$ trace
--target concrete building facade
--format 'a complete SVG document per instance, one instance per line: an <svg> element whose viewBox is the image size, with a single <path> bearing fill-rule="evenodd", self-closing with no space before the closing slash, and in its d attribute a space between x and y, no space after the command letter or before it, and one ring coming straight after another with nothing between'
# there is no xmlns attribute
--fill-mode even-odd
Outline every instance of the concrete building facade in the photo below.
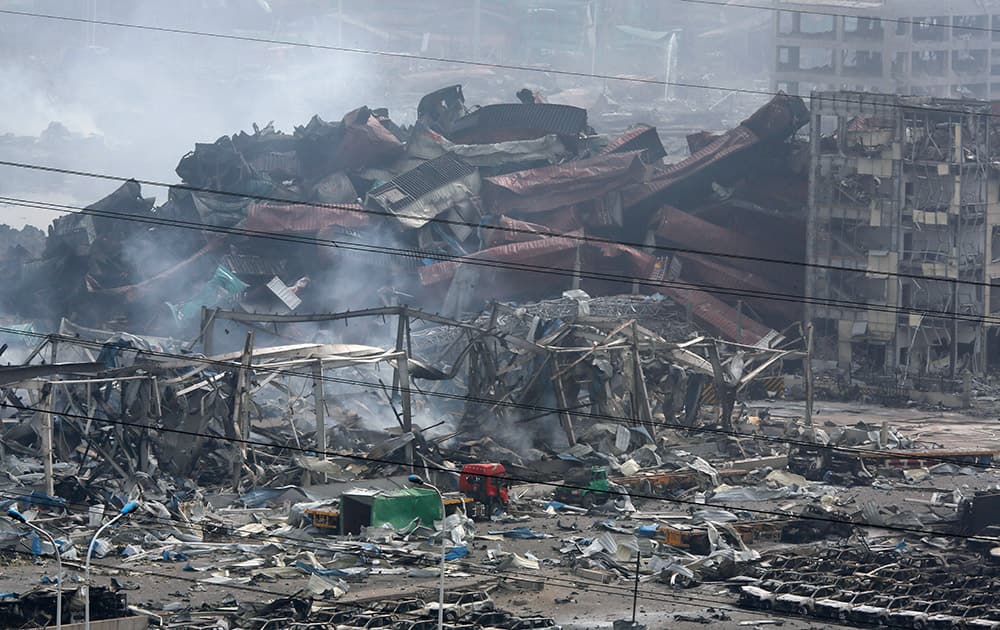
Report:
<svg viewBox="0 0 1000 630"><path fill-rule="evenodd" d="M991 99L1000 98L1000 0L775 0L779 10L773 12L774 43L771 62L771 84L773 89L804 96L818 90L851 90L938 97Z"/></svg>
<svg viewBox="0 0 1000 630"><path fill-rule="evenodd" d="M1000 253L1000 182L994 166L996 127L990 103L840 91L812 94L810 198L807 233L807 259L812 266L806 269L807 317L815 325L816 355L849 372L890 377L955 377L966 370L976 373L991 367L998 355L996 320L1000 320L1000 261L994 262L994 252Z"/></svg>

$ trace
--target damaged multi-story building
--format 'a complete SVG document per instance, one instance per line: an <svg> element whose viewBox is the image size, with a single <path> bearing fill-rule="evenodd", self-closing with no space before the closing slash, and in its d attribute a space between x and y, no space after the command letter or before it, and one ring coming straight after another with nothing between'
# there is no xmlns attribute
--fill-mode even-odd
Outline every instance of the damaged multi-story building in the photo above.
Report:
<svg viewBox="0 0 1000 630"><path fill-rule="evenodd" d="M848 92L817 92L812 95L811 153L812 157L806 271L808 317L816 324L817 356L835 362L841 370L872 375L920 377L955 377L964 371L977 373L997 364L1000 354L999 331L989 315L1000 310L1000 292L992 291L1000 275L1000 263L993 262L995 250L1000 249L1000 206L998 202L998 177L992 162L995 149L992 106L989 102Z"/></svg>
<svg viewBox="0 0 1000 630"><path fill-rule="evenodd" d="M771 84L773 89L804 96L812 91L845 89L911 95L987 99L1000 97L1000 4L992 0L949 0L945 2L924 0L778 0L779 11L774 11Z"/></svg>

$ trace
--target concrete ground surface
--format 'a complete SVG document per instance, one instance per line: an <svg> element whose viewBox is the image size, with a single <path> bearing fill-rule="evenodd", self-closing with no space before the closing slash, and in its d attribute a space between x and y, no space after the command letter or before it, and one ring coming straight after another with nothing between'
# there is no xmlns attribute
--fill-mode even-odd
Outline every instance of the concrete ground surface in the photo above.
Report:
<svg viewBox="0 0 1000 630"><path fill-rule="evenodd" d="M499 607L522 616L550 616L565 628L611 628L614 620L631 618L633 582L618 578L606 584L575 575L559 552L567 537L600 535L597 523L613 518L624 531L689 513L690 505L657 500L637 500L635 515L583 514L544 515L539 503L523 503L521 512L533 514L527 522L477 523L477 535L524 526L551 537L540 539L475 539L466 560L451 563L446 585L449 590L487 588ZM221 618L238 602L259 601L305 593L307 575L274 579L255 578L248 584L212 584L201 581L210 573L228 570L233 577L248 575L233 565L248 558L245 554L221 552L180 561L150 558L133 563L111 556L94 561L95 584L108 585L112 577L126 587L130 604L160 614L189 610L196 619ZM723 582L706 582L694 588L678 589L650 577L639 586L637 620L651 628L745 628L749 627L818 628L839 627L822 620L788 618L738 608L733 588ZM906 437L939 444L950 449L973 448L1000 449L1000 423L995 418L944 411L887 408L840 403L816 403L816 424L852 425L860 421L877 425L885 420ZM831 490L845 513L855 513L867 502L913 512L922 519L933 496L960 488L964 494L998 485L1000 478L992 468L957 474L936 474L913 484L898 478L880 478L874 486L838 487ZM354 584L343 598L317 600L324 607L364 606L373 601L391 601L417 596L431 602L437 598L437 578L400 575L371 575L363 582ZM34 560L27 554L7 554L0 565L0 592L26 592L56 573L52 559ZM541 564L540 569L498 569L485 565L491 550L535 556ZM730 510L780 511L809 498L724 504ZM893 542L902 540L914 543L924 536L920 531L868 530L869 535ZM801 415L800 403L784 402L767 404L773 417ZM78 586L82 578L82 553L75 561L67 561L67 588ZM317 536L303 545L320 549L337 539ZM750 546L766 555L769 550L790 548L778 542ZM145 525L124 525L121 535L142 536ZM262 512L234 512L237 523L253 521ZM272 539L294 554L296 542ZM86 541L76 540L77 550L85 549ZM269 541L265 533L253 543ZM206 571L184 570L187 564ZM328 494L321 488L315 488L317 494Z"/></svg>

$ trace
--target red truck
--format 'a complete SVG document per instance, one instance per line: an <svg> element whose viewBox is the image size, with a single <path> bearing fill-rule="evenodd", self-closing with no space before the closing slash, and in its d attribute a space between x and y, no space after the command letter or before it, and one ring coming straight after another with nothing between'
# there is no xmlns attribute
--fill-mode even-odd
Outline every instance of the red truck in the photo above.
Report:
<svg viewBox="0 0 1000 630"><path fill-rule="evenodd" d="M510 484L504 477L506 471L503 465L498 463L475 463L462 465L459 483L459 491L466 496L485 506L487 516L491 515L499 509L506 510L509 503L508 489Z"/></svg>

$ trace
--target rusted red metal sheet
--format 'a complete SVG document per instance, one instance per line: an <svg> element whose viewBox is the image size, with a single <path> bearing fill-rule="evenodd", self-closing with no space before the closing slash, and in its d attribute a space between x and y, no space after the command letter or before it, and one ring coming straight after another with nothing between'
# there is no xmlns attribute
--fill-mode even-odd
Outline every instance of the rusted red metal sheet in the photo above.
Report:
<svg viewBox="0 0 1000 630"><path fill-rule="evenodd" d="M500 244L520 242L545 238L552 234L551 228L535 223L524 221L501 215L492 224L482 225L481 230L483 240L488 248Z"/></svg>
<svg viewBox="0 0 1000 630"><path fill-rule="evenodd" d="M245 226L248 230L278 233L315 233L332 226L359 228L369 225L372 220L371 214L364 211L359 204L339 204L335 206L296 204L281 204L273 202L255 202L248 207Z"/></svg>
<svg viewBox="0 0 1000 630"><path fill-rule="evenodd" d="M728 131L704 146L685 160L659 170L647 181L630 187L623 192L625 205L630 206L649 200L679 183L714 166L729 157L740 153L764 141L785 140L808 121L808 110L801 98L779 93L767 104L736 128Z"/></svg>
<svg viewBox="0 0 1000 630"><path fill-rule="evenodd" d="M746 290L758 292L770 292L779 293L782 289L770 281L751 272L718 262L710 257L694 254L687 254L680 256L685 264L685 279L696 280L729 290L740 291ZM693 271L695 277L689 277L687 271Z"/></svg>
<svg viewBox="0 0 1000 630"><path fill-rule="evenodd" d="M710 257L694 254L681 255L684 265L684 280L738 292L750 291L762 294L772 294L782 295L786 293L784 287L773 282L767 278L742 268L721 263ZM789 321L802 318L802 307L795 302L770 299L765 295L758 297L748 295L742 299L752 304L758 310L770 314L779 314Z"/></svg>
<svg viewBox="0 0 1000 630"><path fill-rule="evenodd" d="M501 262L506 263L511 261L528 265L535 265L537 258L575 248L580 243L579 239L563 237L551 237L540 239L506 244L482 250L456 260L439 262L419 268L418 272L422 286L431 285L450 280L453 276L459 264L465 261L481 260L485 263Z"/></svg>
<svg viewBox="0 0 1000 630"><path fill-rule="evenodd" d="M522 212L539 212L580 203L642 181L645 173L645 168L640 158L641 150L627 153L604 155L568 163L515 172L484 179L483 192L487 208L507 214Z"/></svg>
<svg viewBox="0 0 1000 630"><path fill-rule="evenodd" d="M663 191L720 161L730 155L738 153L758 143L760 139L749 129L741 126L731 130L719 138L685 160L656 171L646 182L630 186L623 191L623 201L626 206L632 206L652 198Z"/></svg>
<svg viewBox="0 0 1000 630"><path fill-rule="evenodd" d="M643 152L643 160L647 163L651 163L661 159L667 155L655 127L644 124L638 124L613 140L599 152L603 155L627 152L639 150Z"/></svg>
<svg viewBox="0 0 1000 630"><path fill-rule="evenodd" d="M347 113L342 120L344 127L344 135L338 152L344 161L344 167L359 168L388 163L402 156L404 149L403 144L387 129L378 120L366 106Z"/></svg>
<svg viewBox="0 0 1000 630"><path fill-rule="evenodd" d="M687 135L686 139L688 146L689 153L693 154L699 151L717 139L721 135L718 133L705 131L701 131Z"/></svg>
<svg viewBox="0 0 1000 630"><path fill-rule="evenodd" d="M763 257L773 256L772 244L754 241L738 233L671 206L664 206L660 212L660 219L656 228L656 235L668 242L684 247L706 251L718 252L722 256L736 255L740 256Z"/></svg>
<svg viewBox="0 0 1000 630"><path fill-rule="evenodd" d="M732 307L706 292L694 289L684 289L665 287L661 292L680 305L691 308L692 316L716 334L730 340L749 345L755 345L769 335L773 334L772 330L746 316L742 316Z"/></svg>
<svg viewBox="0 0 1000 630"><path fill-rule="evenodd" d="M551 237L503 245L485 249L455 261L445 261L422 267L418 271L421 283L426 286L448 281L453 277L458 265L465 261L481 260L485 263L522 263L530 268L522 270L514 268L503 270L508 274L547 272L554 269L567 274L548 274L554 281L567 277L572 269L572 261L565 259L558 265L543 265L540 260L555 254L570 252L575 258L575 248L581 248L581 273L602 272L621 276L622 280L610 280L625 285L630 284L632 278L647 279L655 274L657 258L628 246L615 243L597 244L581 240L582 232L576 232L560 237ZM608 258L621 258L626 272L620 274L615 270L605 268L604 264Z"/></svg>

